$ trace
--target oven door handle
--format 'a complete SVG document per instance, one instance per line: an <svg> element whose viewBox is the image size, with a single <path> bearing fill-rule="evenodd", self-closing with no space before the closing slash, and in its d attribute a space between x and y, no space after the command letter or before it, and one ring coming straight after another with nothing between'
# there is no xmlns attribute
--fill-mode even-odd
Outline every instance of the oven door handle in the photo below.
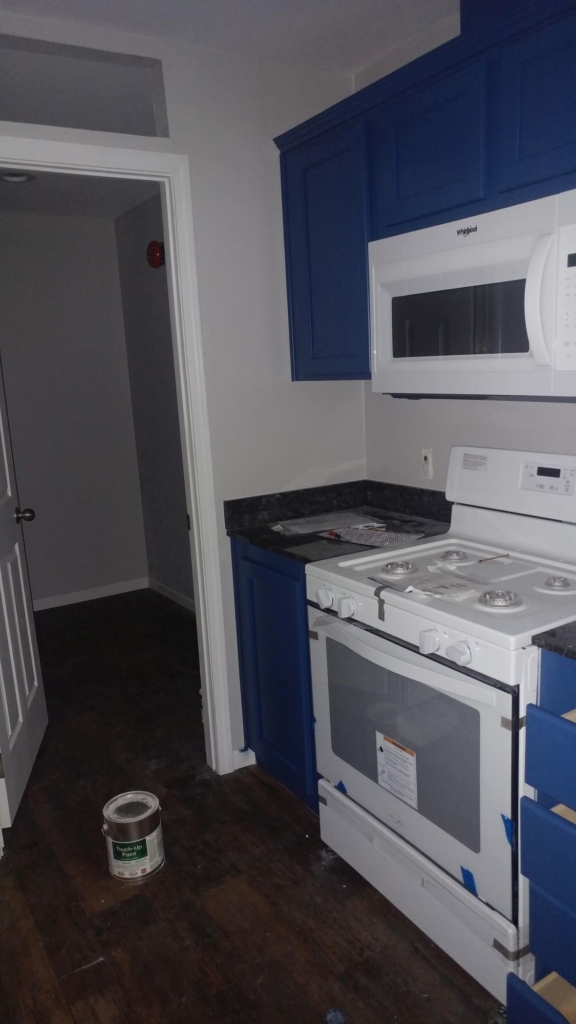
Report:
<svg viewBox="0 0 576 1024"><path fill-rule="evenodd" d="M440 670L445 667L417 653L403 648L407 656L404 660L389 652L386 648L394 645L393 641L378 637L383 649L379 650L371 645L363 641L363 629L353 623L346 623L335 620L331 617L329 621L316 619L313 623L313 627L318 630L319 638L324 634L342 641L345 637L349 642L345 645L353 648L358 646L374 652L379 656L375 663L401 675L408 676L410 668L419 668L432 678L428 680L418 680L438 691L458 697L462 697L479 704L496 707L499 692L496 688L480 682L475 684L467 679L453 678L432 667L437 665ZM457 673L457 669L446 667L445 671ZM382 664L383 660L391 664ZM366 633L367 637L375 634Z"/></svg>

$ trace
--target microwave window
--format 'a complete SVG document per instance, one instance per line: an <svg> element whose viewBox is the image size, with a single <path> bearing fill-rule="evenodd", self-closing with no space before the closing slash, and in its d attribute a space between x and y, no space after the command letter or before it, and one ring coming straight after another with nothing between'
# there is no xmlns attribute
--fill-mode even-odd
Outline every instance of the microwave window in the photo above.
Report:
<svg viewBox="0 0 576 1024"><path fill-rule="evenodd" d="M529 343L525 325L524 306L525 279L393 297L392 305L393 358L480 355L496 355L529 352Z"/></svg>

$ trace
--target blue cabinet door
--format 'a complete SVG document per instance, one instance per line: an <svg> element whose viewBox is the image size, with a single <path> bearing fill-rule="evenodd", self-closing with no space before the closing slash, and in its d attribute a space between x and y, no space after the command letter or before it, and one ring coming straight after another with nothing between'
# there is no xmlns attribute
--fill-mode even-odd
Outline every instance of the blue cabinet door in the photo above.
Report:
<svg viewBox="0 0 576 1024"><path fill-rule="evenodd" d="M420 224L421 219L440 212L454 210L454 217L458 216L457 209L484 197L486 75L484 62L480 61L433 84L424 84L410 95L376 109L370 120L371 194L373 237L384 237Z"/></svg>
<svg viewBox="0 0 576 1024"><path fill-rule="evenodd" d="M500 77L498 109L500 122L498 184L500 192L546 182L546 193L572 188L576 182L576 15L545 27L501 49L499 57ZM527 199L544 193L542 187L526 193Z"/></svg>
<svg viewBox="0 0 576 1024"><path fill-rule="evenodd" d="M506 1019L509 1024L566 1024L567 1018L556 1009L515 975L509 973L508 977L507 1010Z"/></svg>
<svg viewBox="0 0 576 1024"><path fill-rule="evenodd" d="M286 263L292 355L292 375L295 380L345 379L365 379L370 377L367 253L369 217L365 126L357 122L324 134L311 142L281 155Z"/></svg>
<svg viewBox="0 0 576 1024"><path fill-rule="evenodd" d="M269 552L241 541L232 540L238 640L246 741L255 754L257 763L313 809L317 811L317 778L315 761L304 564L287 557Z"/></svg>

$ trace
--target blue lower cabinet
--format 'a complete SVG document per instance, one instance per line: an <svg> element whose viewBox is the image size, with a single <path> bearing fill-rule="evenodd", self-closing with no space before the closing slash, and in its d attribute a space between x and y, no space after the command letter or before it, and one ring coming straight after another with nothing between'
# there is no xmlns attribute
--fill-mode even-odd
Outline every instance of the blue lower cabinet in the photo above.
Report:
<svg viewBox="0 0 576 1024"><path fill-rule="evenodd" d="M536 960L549 965L572 985L576 986L576 915L562 903L547 894L531 883L530 888L530 948Z"/></svg>
<svg viewBox="0 0 576 1024"><path fill-rule="evenodd" d="M232 543L238 642L246 741L255 754L257 763L316 812L318 804L315 760L304 563L234 539Z"/></svg>
<svg viewBox="0 0 576 1024"><path fill-rule="evenodd" d="M560 1006L565 1011L570 1009L570 1002L572 1002L572 1009L576 1011L576 991L561 978L551 974L532 988L516 976L509 973L508 978L507 1005L507 1024L564 1024L568 1021L576 1020L575 1016L567 1016L556 1007Z"/></svg>
<svg viewBox="0 0 576 1024"><path fill-rule="evenodd" d="M540 792L555 797L554 803L561 803L576 808L576 723L555 713L530 703L527 707L526 722L526 782Z"/></svg>
<svg viewBox="0 0 576 1024"><path fill-rule="evenodd" d="M521 802L521 873L543 892L564 904L566 908L576 914L576 824L562 816L524 796ZM576 947L573 955L576 962Z"/></svg>

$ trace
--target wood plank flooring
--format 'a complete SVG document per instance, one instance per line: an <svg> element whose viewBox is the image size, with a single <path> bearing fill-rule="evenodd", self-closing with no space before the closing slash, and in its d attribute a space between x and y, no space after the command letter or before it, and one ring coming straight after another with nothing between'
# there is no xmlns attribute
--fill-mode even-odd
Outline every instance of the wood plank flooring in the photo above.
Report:
<svg viewBox="0 0 576 1024"><path fill-rule="evenodd" d="M315 816L255 766L221 778L205 767L200 711L198 666L193 616L156 594L144 591L39 613L38 631L50 718L49 729L13 829L6 832L7 852L0 864L0 1022L8 1024L290 1024L483 1024L501 1020L494 1001L321 841ZM106 799L129 788L148 788L161 798L167 863L163 871L140 887L130 887L108 875L101 811Z"/></svg>

